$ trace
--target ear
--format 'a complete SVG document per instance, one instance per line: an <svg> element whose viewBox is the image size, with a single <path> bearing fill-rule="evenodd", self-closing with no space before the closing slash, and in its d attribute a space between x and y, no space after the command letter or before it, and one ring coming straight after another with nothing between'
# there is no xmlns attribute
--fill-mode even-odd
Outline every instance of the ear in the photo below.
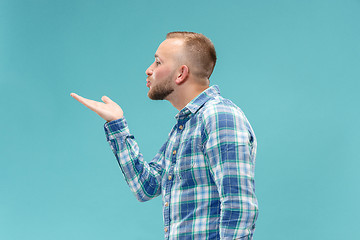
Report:
<svg viewBox="0 0 360 240"><path fill-rule="evenodd" d="M176 81L175 79L176 84L180 85L180 84L184 83L187 79L189 75L189 70L187 66L186 65L182 65L179 69L179 72L178 70Z"/></svg>

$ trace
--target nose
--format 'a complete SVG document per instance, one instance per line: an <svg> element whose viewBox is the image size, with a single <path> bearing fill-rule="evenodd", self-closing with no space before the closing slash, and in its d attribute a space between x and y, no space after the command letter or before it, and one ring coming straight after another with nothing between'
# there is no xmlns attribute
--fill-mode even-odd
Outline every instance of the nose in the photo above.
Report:
<svg viewBox="0 0 360 240"><path fill-rule="evenodd" d="M146 73L146 75L150 76L150 74L151 76L153 72L152 68L152 65L151 65L147 68Z"/></svg>

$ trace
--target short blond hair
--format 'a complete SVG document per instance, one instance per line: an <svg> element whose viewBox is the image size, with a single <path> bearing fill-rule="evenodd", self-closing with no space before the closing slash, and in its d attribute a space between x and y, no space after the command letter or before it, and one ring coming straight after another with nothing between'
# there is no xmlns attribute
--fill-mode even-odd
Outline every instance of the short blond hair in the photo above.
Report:
<svg viewBox="0 0 360 240"><path fill-rule="evenodd" d="M166 35L166 39L180 39L184 40L184 44L185 54L187 58L191 63L194 68L191 69L191 71L196 77L209 79L212 73L216 63L217 58L215 48L211 40L202 34L198 33L181 31L179 32L171 32Z"/></svg>

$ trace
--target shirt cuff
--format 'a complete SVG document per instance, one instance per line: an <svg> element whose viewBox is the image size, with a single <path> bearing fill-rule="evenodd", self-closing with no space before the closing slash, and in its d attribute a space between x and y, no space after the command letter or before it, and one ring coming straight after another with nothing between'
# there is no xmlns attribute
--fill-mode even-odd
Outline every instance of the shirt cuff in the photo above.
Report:
<svg viewBox="0 0 360 240"><path fill-rule="evenodd" d="M116 138L116 136L122 136L129 135L130 133L128 127L128 125L125 118L124 117L110 122L106 122L104 125L104 129L106 134L107 140L110 140Z"/></svg>

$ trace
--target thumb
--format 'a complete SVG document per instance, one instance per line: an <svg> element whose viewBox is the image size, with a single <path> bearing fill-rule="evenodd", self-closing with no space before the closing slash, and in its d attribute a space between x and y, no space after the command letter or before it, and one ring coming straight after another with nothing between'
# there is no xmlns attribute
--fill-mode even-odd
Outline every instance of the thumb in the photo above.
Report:
<svg viewBox="0 0 360 240"><path fill-rule="evenodd" d="M113 102L109 97L105 96L104 95L101 99L104 103L109 104L109 103L113 103Z"/></svg>

